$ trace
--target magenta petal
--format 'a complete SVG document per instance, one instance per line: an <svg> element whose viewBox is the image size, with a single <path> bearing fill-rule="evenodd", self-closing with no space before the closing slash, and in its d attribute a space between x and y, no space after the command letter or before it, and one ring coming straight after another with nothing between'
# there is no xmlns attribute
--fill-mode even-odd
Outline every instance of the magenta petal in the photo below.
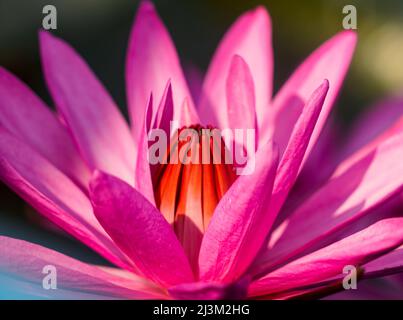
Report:
<svg viewBox="0 0 403 320"><path fill-rule="evenodd" d="M260 266L268 267L279 264L319 244L337 231L348 226L367 213L373 208L400 191L403 184L403 134L399 134L383 141L375 148L368 150L364 153L358 152L358 156L354 155L342 163L330 180L292 213L273 233L266 252L259 258Z"/></svg>
<svg viewBox="0 0 403 320"><path fill-rule="evenodd" d="M296 188L292 194L297 199L302 199L305 195L310 194L314 191L329 179L338 163L337 157L343 143L338 143L341 142L342 129L338 121L336 121L335 116L328 120L328 121L308 158L304 158L304 164L299 176ZM290 198L287 198L287 201L294 201Z"/></svg>
<svg viewBox="0 0 403 320"><path fill-rule="evenodd" d="M87 197L72 181L45 159L33 150L5 131L0 129L0 175L2 180L40 213L57 225L117 265L123 267L127 267L126 259L104 231L93 214L90 202Z"/></svg>
<svg viewBox="0 0 403 320"><path fill-rule="evenodd" d="M153 129L157 128L164 130L168 136L170 132L170 123L174 118L174 106L172 90L172 86L170 81L168 81L163 94L160 102L154 116L153 123Z"/></svg>
<svg viewBox="0 0 403 320"><path fill-rule="evenodd" d="M166 29L155 10L151 2L147 1L141 1L131 33L126 65L126 86L129 108L134 136L136 141L140 135L144 117L145 111L150 94L152 93L155 101L159 102L163 95L167 83L170 79L173 89L173 100L175 106L181 106L185 98L192 99L186 83L174 45Z"/></svg>
<svg viewBox="0 0 403 320"><path fill-rule="evenodd" d="M263 129L267 131L272 125L276 129L281 126L283 134L278 136L275 140L279 145L280 150L287 144L289 133L292 129L296 120L295 112L298 105L303 106L309 98L311 94L314 90L324 79L328 79L330 86L329 92L320 115L308 148L308 154L316 141L324 125L343 82L345 75L350 64L355 47L357 35L351 31L345 31L340 33L326 42L310 55L296 70L276 95L273 102L270 113L267 113L268 118ZM268 138L264 132L261 135L264 143ZM268 120L272 118L273 124Z"/></svg>
<svg viewBox="0 0 403 320"><path fill-rule="evenodd" d="M134 173L133 165L136 152L129 128L114 102L103 86L80 56L66 43L47 32L41 31L40 36L40 43L43 68L47 84L56 106L67 124L82 154L92 169L99 169L115 175L132 184Z"/></svg>
<svg viewBox="0 0 403 320"><path fill-rule="evenodd" d="M364 270L364 277L379 277L403 271L403 246L400 247L372 261L368 263L363 266Z"/></svg>
<svg viewBox="0 0 403 320"><path fill-rule="evenodd" d="M360 266L399 246L403 243L403 218L393 218L380 221L361 231L328 246L292 262L270 273L251 284L250 291L251 296L263 295L286 290L299 288L326 280L330 278L343 275L343 268L348 265Z"/></svg>
<svg viewBox="0 0 403 320"><path fill-rule="evenodd" d="M260 149L256 155L256 165L253 174L240 176L225 194L218 204L202 241L199 257L199 274L201 281L230 283L238 279L248 267L261 247L273 221L266 209L270 204L272 187L278 163L278 153L271 143Z"/></svg>
<svg viewBox="0 0 403 320"><path fill-rule="evenodd" d="M269 15L264 7L259 7L242 15L233 25L225 35L213 57L204 81L199 109L198 109L201 119L204 124L209 124L223 128L229 128L224 109L223 109L226 104L226 80L230 66L232 57L236 54L241 56L245 60L249 67L255 84L256 96L256 114L259 127L262 125L263 117L267 110L271 99L272 89L273 67L273 57L271 39L271 23Z"/></svg>
<svg viewBox="0 0 403 320"><path fill-rule="evenodd" d="M107 300L122 299L122 297L118 297L110 294L103 294L80 292L75 289L67 289L57 288L57 290L44 290L41 284L32 282L22 279L22 280L12 275L0 273L0 282L3 288L7 288L7 297L11 299L15 297L19 299L26 300L26 299L33 300ZM1 298L5 298L3 294Z"/></svg>
<svg viewBox="0 0 403 320"><path fill-rule="evenodd" d="M154 193L151 175L151 171L149 162L148 157L148 146L147 123L147 116L145 116L143 127L138 143L138 147L135 164L135 176L134 187L149 201L154 205L155 205ZM152 96L150 96L149 104L146 113L149 113L149 111L152 107Z"/></svg>
<svg viewBox="0 0 403 320"><path fill-rule="evenodd" d="M180 112L178 116L174 118L179 121L179 127L184 127L184 126L188 127L192 125L199 124L201 123L199 116L196 110L193 105L193 104L190 103L188 98L185 98L181 106Z"/></svg>
<svg viewBox="0 0 403 320"><path fill-rule="evenodd" d="M321 86L314 91L304 107L298 120L294 127L287 145L284 150L279 150L280 154L280 161L273 189L273 197L271 205L269 209L275 214L277 214L283 204L297 177L303 165L303 161L306 156L307 149L312 137L313 132L320 114L329 89L329 84L326 79Z"/></svg>
<svg viewBox="0 0 403 320"><path fill-rule="evenodd" d="M296 180L303 165L303 160L306 154L306 151L314 129L329 87L329 83L326 79L321 86L315 90L304 107L303 111L295 125L288 143L285 150L281 150L280 161L277 171L273 188L271 203L266 209L273 222L277 217L279 212Z"/></svg>
<svg viewBox="0 0 403 320"><path fill-rule="evenodd" d="M186 284L182 284L168 289L169 294L175 299L190 300L237 300L244 299L247 293L247 289L250 282L250 278L243 278L236 282L228 284L214 283L197 282Z"/></svg>
<svg viewBox="0 0 403 320"><path fill-rule="evenodd" d="M50 109L23 83L10 73L4 69L0 67L0 122L1 126L23 141L47 159L60 170L82 186L86 188L90 177L90 171L83 161L67 131Z"/></svg>
<svg viewBox="0 0 403 320"><path fill-rule="evenodd" d="M350 138L344 148L343 146L341 157L345 157L351 154L391 129L392 128L400 123L400 127L403 127L403 97L395 97L382 101L378 103L362 116L358 120L349 136Z"/></svg>
<svg viewBox="0 0 403 320"><path fill-rule="evenodd" d="M226 84L228 114L229 128L238 129L256 129L255 99L255 91L253 79L248 66L242 57L235 55L232 59Z"/></svg>
<svg viewBox="0 0 403 320"><path fill-rule="evenodd" d="M97 172L90 184L90 192L95 214L103 227L117 244L131 259L144 276L166 287L193 281L193 275L189 263L181 246L172 228L167 222L159 211L139 193L123 181L106 174Z"/></svg>
<svg viewBox="0 0 403 320"><path fill-rule="evenodd" d="M130 278L123 278L104 271L97 267L79 261L57 252L38 245L21 240L0 236L0 270L7 273L11 276L21 278L28 282L34 282L43 292L42 283L44 276L43 269L47 266L52 266L56 268L57 276L57 289L67 289L74 290L80 293L92 293L111 297L145 299L154 299L163 297L163 291L146 280L134 275Z"/></svg>

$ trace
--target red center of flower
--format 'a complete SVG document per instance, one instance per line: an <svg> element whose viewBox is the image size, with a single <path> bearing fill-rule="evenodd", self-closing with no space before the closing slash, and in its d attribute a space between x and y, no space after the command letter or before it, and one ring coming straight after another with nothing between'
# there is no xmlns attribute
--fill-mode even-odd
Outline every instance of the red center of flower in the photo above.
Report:
<svg viewBox="0 0 403 320"><path fill-rule="evenodd" d="M179 129L176 135L171 139L166 158L165 164L161 164L154 175L155 196L157 205L167 220L173 227L178 237L182 243L191 260L198 250L200 240L210 221L217 204L234 181L236 177L232 164L227 164L226 155L227 150L221 137L210 127L205 128L199 125L196 125Z"/></svg>

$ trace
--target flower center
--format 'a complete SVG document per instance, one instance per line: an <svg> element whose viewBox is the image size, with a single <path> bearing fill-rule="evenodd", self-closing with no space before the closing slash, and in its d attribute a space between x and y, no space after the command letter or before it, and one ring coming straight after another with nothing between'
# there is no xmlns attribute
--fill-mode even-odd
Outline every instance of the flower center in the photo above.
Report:
<svg viewBox="0 0 403 320"><path fill-rule="evenodd" d="M198 251L202 235L207 228L217 204L234 181L236 177L232 164L227 163L226 153L228 152L220 135L211 127L206 128L199 125L195 125L179 129L170 142L167 154L164 163L159 166L154 175L155 196L157 205L164 216L173 227L189 256L190 260Z"/></svg>

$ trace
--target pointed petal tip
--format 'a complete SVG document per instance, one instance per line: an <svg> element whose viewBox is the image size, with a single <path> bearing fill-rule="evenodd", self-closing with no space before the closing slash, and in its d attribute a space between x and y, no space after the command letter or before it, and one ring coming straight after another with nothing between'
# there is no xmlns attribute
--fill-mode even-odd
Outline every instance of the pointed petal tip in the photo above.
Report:
<svg viewBox="0 0 403 320"><path fill-rule="evenodd" d="M236 63L242 63L247 64L245 60L241 55L236 53L236 54L233 55L231 59L231 65L235 64Z"/></svg>
<svg viewBox="0 0 403 320"><path fill-rule="evenodd" d="M155 9L154 3L152 1L148 0L141 0L139 6L139 11L154 11Z"/></svg>
<svg viewBox="0 0 403 320"><path fill-rule="evenodd" d="M273 56L271 38L271 19L267 10L264 6L257 6L245 12L236 20L225 34L216 50L205 77L200 102L200 116L204 123L211 124L223 128L229 127L228 121L225 113L219 112L222 106L226 104L226 78L233 54L238 53L247 61L255 84L256 112L257 124L260 128L262 124L267 105L271 99L272 94Z"/></svg>
<svg viewBox="0 0 403 320"><path fill-rule="evenodd" d="M42 29L38 31L39 46L40 56L41 54L41 59L45 59L47 57L51 56L51 52L55 49L60 50L67 47L68 51L72 49L69 44L68 44L61 38L53 34L49 31Z"/></svg>
<svg viewBox="0 0 403 320"><path fill-rule="evenodd" d="M267 9L264 5L259 5L249 11L253 16L256 19L260 19L264 22L266 23L270 23L271 19L270 20L270 15Z"/></svg>
<svg viewBox="0 0 403 320"><path fill-rule="evenodd" d="M47 36L45 35L49 33L50 32L45 30L41 28L39 29L38 30L38 37L41 38Z"/></svg>
<svg viewBox="0 0 403 320"><path fill-rule="evenodd" d="M166 89L165 89L167 93L167 94L172 95L173 90L172 87L172 78L169 78L166 85Z"/></svg>
<svg viewBox="0 0 403 320"><path fill-rule="evenodd" d="M320 85L314 90L309 99L307 103L307 105L312 105L316 107L317 108L322 108L324 102L328 93L330 86L329 80L325 79L324 79Z"/></svg>
<svg viewBox="0 0 403 320"><path fill-rule="evenodd" d="M141 18L150 19L154 19L156 18L159 22L159 19L157 11L153 2L149 0L141 0L139 4L136 15L138 19Z"/></svg>
<svg viewBox="0 0 403 320"><path fill-rule="evenodd" d="M241 18L247 19L244 21L247 21L247 25L251 25L266 26L270 27L271 25L271 18L269 13L267 9L264 5L259 5L245 12L241 16Z"/></svg>
<svg viewBox="0 0 403 320"><path fill-rule="evenodd" d="M256 15L267 18L269 17L269 13L267 9L264 5L259 5L255 7L254 11Z"/></svg>
<svg viewBox="0 0 403 320"><path fill-rule="evenodd" d="M356 41L358 39L358 35L357 31L353 30L344 30L339 32L339 35L345 37L343 38L350 39L352 41Z"/></svg>
<svg viewBox="0 0 403 320"><path fill-rule="evenodd" d="M358 35L356 31L352 30L343 30L336 34L333 39L335 41L341 42L345 42L346 45L352 47L353 51L354 50L358 39Z"/></svg>
<svg viewBox="0 0 403 320"><path fill-rule="evenodd" d="M318 94L321 96L326 96L327 93L330 87L330 83L328 79L324 79L320 86L315 90L313 94L317 93Z"/></svg>
<svg viewBox="0 0 403 320"><path fill-rule="evenodd" d="M50 42L57 39L57 37L55 36L50 32L46 30L40 29L38 30L38 34L39 42L40 46L44 45L48 42Z"/></svg>

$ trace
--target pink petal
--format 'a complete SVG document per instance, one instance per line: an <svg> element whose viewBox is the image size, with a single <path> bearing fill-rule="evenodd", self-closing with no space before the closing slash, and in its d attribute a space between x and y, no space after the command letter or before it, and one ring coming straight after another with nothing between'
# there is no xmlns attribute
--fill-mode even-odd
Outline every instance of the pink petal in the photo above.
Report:
<svg viewBox="0 0 403 320"><path fill-rule="evenodd" d="M305 195L312 194L315 190L326 182L330 177L339 163L337 160L337 155L340 150L341 134L341 128L334 118L328 119L327 123L323 129L321 134L308 158L307 157L300 174L296 186L293 190L294 197L302 200ZM321 170L317 170L320 166ZM290 201L288 197L287 202Z"/></svg>
<svg viewBox="0 0 403 320"><path fill-rule="evenodd" d="M396 97L385 100L378 103L374 106L357 121L354 125L353 131L349 135L350 138L347 144L343 149L342 157L345 157L353 153L361 148L371 141L375 140L375 139L398 123L403 123L403 97Z"/></svg>
<svg viewBox="0 0 403 320"><path fill-rule="evenodd" d="M44 290L42 284L29 282L25 280L21 280L12 275L4 274L0 274L0 283L3 285L0 289L0 299L5 300L81 300L111 300L122 299L122 297L92 293L82 292L73 289L63 289L59 288L56 290Z"/></svg>
<svg viewBox="0 0 403 320"><path fill-rule="evenodd" d="M244 58L250 69L255 84L256 96L256 110L257 122L260 128L261 125L271 99L272 89L273 65L273 56L271 42L271 23L269 15L264 7L259 7L242 15L233 25L225 35L215 53L207 73L203 86L200 106L198 110L201 118L204 124L208 124L222 128L229 128L225 113L223 108L226 104L226 80L230 66L232 57L236 54Z"/></svg>
<svg viewBox="0 0 403 320"><path fill-rule="evenodd" d="M307 148L309 142L320 112L329 87L329 83L326 79L321 86L314 92L304 108L294 128L285 150L282 150L280 163L278 167L273 189L271 204L267 209L274 222L277 218L279 213L290 191L294 184L303 165L303 161Z"/></svg>
<svg viewBox="0 0 403 320"><path fill-rule="evenodd" d="M357 157L353 155L355 161L346 160L348 165L342 162L330 180L292 213L273 233L266 251L258 261L260 268L267 268L281 263L321 243L337 231L348 226L367 213L373 208L397 193L403 185L403 148L403 133L383 141L376 147Z"/></svg>
<svg viewBox="0 0 403 320"><path fill-rule="evenodd" d="M153 121L153 128L163 129L169 137L170 129L170 123L174 118L174 104L173 99L172 86L169 80L164 91L163 95L159 104L158 108L155 113L155 117Z"/></svg>
<svg viewBox="0 0 403 320"><path fill-rule="evenodd" d="M81 158L72 140L67 131L48 107L23 83L10 73L4 69L0 67L0 122L1 126L29 145L49 161L60 170L82 186L86 188L90 177L90 173L88 168Z"/></svg>
<svg viewBox="0 0 403 320"><path fill-rule="evenodd" d="M138 148L135 163L135 181L134 186L151 204L155 205L154 193L149 160L148 159L148 146L149 148L147 130L146 115L145 117L143 127L138 144ZM149 105L146 111L147 113L152 107L152 95L149 101Z"/></svg>
<svg viewBox="0 0 403 320"><path fill-rule="evenodd" d="M400 285L395 279L389 277L386 279L381 279L373 281L369 280L370 281L363 280L358 283L357 290L344 290L329 296L325 297L324 300L403 300L402 291Z"/></svg>
<svg viewBox="0 0 403 320"><path fill-rule="evenodd" d="M342 165L339 166L333 174L339 174L337 173L345 170L345 168L349 167L361 157L377 147L377 146L390 138L403 133L403 118L400 118L386 130L379 135L347 158L342 161Z"/></svg>
<svg viewBox="0 0 403 320"><path fill-rule="evenodd" d="M155 10L151 2L147 1L141 1L131 33L127 55L126 76L127 93L129 108L134 136L136 141L139 137L143 122L143 118L149 97L152 91L155 101L160 101L167 83L170 79L173 87L173 96L174 106L180 107L186 97L190 99L189 103L193 104L174 45L166 29Z"/></svg>
<svg viewBox="0 0 403 320"><path fill-rule="evenodd" d="M226 84L228 114L229 128L244 129L254 129L256 126L255 101L255 91L254 84L250 70L248 66L242 57L235 55L232 59Z"/></svg>
<svg viewBox="0 0 403 320"><path fill-rule="evenodd" d="M315 51L301 64L276 95L274 99L271 111L267 116L261 137L265 141L270 138L267 131L270 130L270 126L274 126L275 130L281 129L281 134L276 134L275 140L279 145L280 151L287 144L288 138L291 131L297 118L298 110L305 104L311 93L324 79L328 79L330 84L330 89L308 148L308 154L316 141L324 125L343 82L346 73L351 61L356 42L356 34L351 31L345 31L340 33L326 42Z"/></svg>
<svg viewBox="0 0 403 320"><path fill-rule="evenodd" d="M92 169L100 169L115 175L130 183L133 183L134 170L133 166L136 153L129 128L112 99L85 62L68 44L47 32L41 31L40 36L40 43L42 60L46 81L56 106L66 122L82 154Z"/></svg>
<svg viewBox="0 0 403 320"><path fill-rule="evenodd" d="M200 124L201 122L199 118L199 116L193 104L192 105L188 98L185 98L182 104L178 115L178 116L174 118L179 121L179 127L184 127L184 126L188 127L192 125Z"/></svg>
<svg viewBox="0 0 403 320"><path fill-rule="evenodd" d="M303 160L305 156L320 114L329 89L329 84L326 79L321 86L314 91L304 107L302 113L295 125L284 151L280 149L280 162L273 189L273 199L270 208L274 215L278 213L294 183L303 165Z"/></svg>
<svg viewBox="0 0 403 320"><path fill-rule="evenodd" d="M163 297L163 291L144 279L135 276L131 279L124 278L105 272L99 268L79 261L57 252L38 245L21 240L0 236L0 269L12 275L34 283L44 291L42 287L42 282L45 276L43 270L45 266L52 266L56 268L57 282L57 289L72 289L82 293L93 293L99 295L106 295L112 297L144 299L160 298Z"/></svg>
<svg viewBox="0 0 403 320"><path fill-rule="evenodd" d="M328 246L292 262L270 273L250 285L250 295L255 296L299 288L317 283L332 277L343 275L343 268L348 265L360 266L365 263L376 258L397 247L403 243L403 218L393 218L380 221L361 231Z"/></svg>
<svg viewBox="0 0 403 320"><path fill-rule="evenodd" d="M170 81L168 81L161 100L157 109L154 116L154 123L153 128L157 128L161 129L165 131L169 138L176 129L186 126L190 126L192 125L199 124L200 122L197 112L192 104L187 97L184 100L179 106L174 106L173 95L173 89ZM171 129L171 123L174 119L178 123Z"/></svg>
<svg viewBox="0 0 403 320"><path fill-rule="evenodd" d="M403 271L403 246L400 247L368 263L363 266L364 270L364 277L379 277Z"/></svg>
<svg viewBox="0 0 403 320"><path fill-rule="evenodd" d="M228 284L214 283L196 282L187 284L183 284L173 287L169 288L169 292L171 296L175 299L190 300L239 300L245 298L250 280L251 279L245 278L237 282Z"/></svg>
<svg viewBox="0 0 403 320"><path fill-rule="evenodd" d="M116 243L132 260L144 276L166 287L192 281L193 277L187 258L174 232L160 212L139 193L124 182L116 178L103 173L97 172L91 182L90 187L91 198L95 213L101 224Z"/></svg>
<svg viewBox="0 0 403 320"><path fill-rule="evenodd" d="M239 278L246 270L260 249L271 226L271 216L267 214L266 208L270 205L271 193L278 162L278 153L271 143L261 148L256 155L256 161L255 170L252 174L240 176L234 183L221 200L216 208L211 221L202 240L199 257L199 273L201 281L215 281L229 283Z"/></svg>
<svg viewBox="0 0 403 320"><path fill-rule="evenodd" d="M87 197L72 181L45 159L29 147L4 130L0 129L0 176L3 181L39 212L54 223L111 261L119 266L127 267L126 259L115 246L98 222L93 214L90 202Z"/></svg>
<svg viewBox="0 0 403 320"><path fill-rule="evenodd" d="M364 272L361 280L358 285L358 290L345 290L326 297L327 300L349 300L353 299L366 300L393 299L391 300L402 299L402 293L399 286L400 276L403 269L403 246L400 247L389 252L376 259L364 264L361 268ZM339 288L345 275L343 274L324 281L313 286L309 289L293 291L287 294L280 294L281 296L295 299L296 297L311 298L313 293L317 298L316 291L321 291L329 294L329 283L337 283ZM396 278L390 277L379 279L379 281L382 281L383 290L379 291L379 282L364 281L369 278L390 276L392 274L396 274Z"/></svg>

